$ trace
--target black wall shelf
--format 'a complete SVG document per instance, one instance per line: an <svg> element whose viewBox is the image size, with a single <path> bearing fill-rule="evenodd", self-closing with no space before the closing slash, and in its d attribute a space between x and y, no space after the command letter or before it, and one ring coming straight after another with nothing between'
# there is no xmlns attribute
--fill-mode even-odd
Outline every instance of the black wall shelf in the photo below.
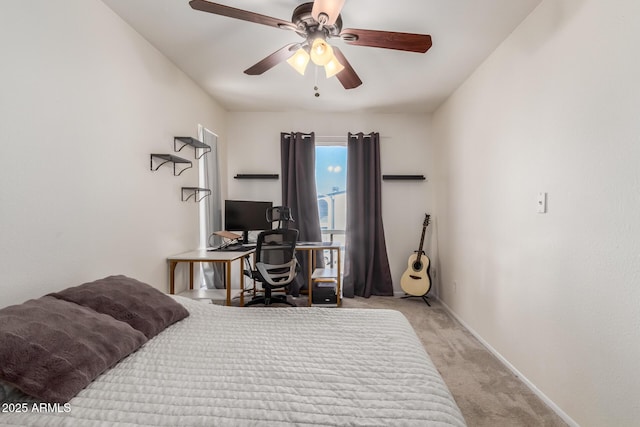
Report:
<svg viewBox="0 0 640 427"><path fill-rule="evenodd" d="M276 174L236 174L235 179L278 179L280 175Z"/></svg>
<svg viewBox="0 0 640 427"><path fill-rule="evenodd" d="M182 150L187 145L194 147L194 154L196 159L200 158L212 150L210 146L196 139L191 137L182 136L174 137L174 151L178 152ZM202 149L201 155L198 155L198 149Z"/></svg>
<svg viewBox="0 0 640 427"><path fill-rule="evenodd" d="M211 190L206 188L194 187L181 187L181 201L188 201L193 196L195 203L200 201L211 194ZM205 194L198 198L201 193ZM187 195L186 197L185 199L185 195Z"/></svg>
<svg viewBox="0 0 640 427"><path fill-rule="evenodd" d="M189 160L171 154L159 153L152 153L150 156L150 167L151 171L157 171L160 167L166 163L173 163L173 172L174 176L179 176L186 170L193 167L193 162ZM174 151L179 152L187 145L194 148L195 158L199 159L207 153L213 151L210 146L192 137L180 136L174 137ZM183 202L193 198L195 202L199 202L208 196L212 194L211 190L207 188L193 187L181 187L181 199ZM198 156L198 150L202 151Z"/></svg>
<svg viewBox="0 0 640 427"><path fill-rule="evenodd" d="M413 175L401 174L397 174L395 175L382 175L382 179L385 180L426 180L426 177L423 175Z"/></svg>
<svg viewBox="0 0 640 427"><path fill-rule="evenodd" d="M192 162L186 159L169 154L165 154L151 153L150 156L150 167L151 171L155 171L159 169L162 165L169 162L173 163L173 172L174 176L178 176L183 172L193 166ZM177 173L176 164L188 164L188 166L184 167ZM163 161L153 168L154 163L154 159L161 160Z"/></svg>

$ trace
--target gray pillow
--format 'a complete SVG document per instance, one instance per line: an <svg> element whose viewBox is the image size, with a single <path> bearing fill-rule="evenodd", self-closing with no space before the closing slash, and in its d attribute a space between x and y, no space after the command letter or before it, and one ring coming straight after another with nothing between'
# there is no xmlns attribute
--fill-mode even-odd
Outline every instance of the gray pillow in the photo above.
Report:
<svg viewBox="0 0 640 427"><path fill-rule="evenodd" d="M0 381L5 381L27 394L45 402L56 403L66 403L101 374L148 341L144 335L127 324L84 307L51 297L47 296L21 304L0 309Z"/></svg>
<svg viewBox="0 0 640 427"><path fill-rule="evenodd" d="M172 324L188 316L188 311L180 304L170 297L149 285L122 275L105 278L66 289L60 292L49 294L51 296L88 307L100 313L109 315L116 319L127 323L144 334L150 339Z"/></svg>
<svg viewBox="0 0 640 427"><path fill-rule="evenodd" d="M0 381L0 403L3 402L8 399L9 395L13 392L13 387L7 383L3 381Z"/></svg>

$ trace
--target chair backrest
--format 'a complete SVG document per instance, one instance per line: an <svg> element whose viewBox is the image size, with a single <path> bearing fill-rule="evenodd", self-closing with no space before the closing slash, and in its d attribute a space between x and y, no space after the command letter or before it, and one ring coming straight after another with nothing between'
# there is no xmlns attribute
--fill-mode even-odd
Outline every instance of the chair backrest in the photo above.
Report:
<svg viewBox="0 0 640 427"><path fill-rule="evenodd" d="M279 229L262 231L258 236L256 250L256 262L278 265L285 264L291 261L295 255L295 248L298 236L298 230L294 229Z"/></svg>
<svg viewBox="0 0 640 427"><path fill-rule="evenodd" d="M290 208L285 206L275 206L267 209L266 216L267 222L278 222L278 228L289 228L289 223L295 222L292 216Z"/></svg>
<svg viewBox="0 0 640 427"><path fill-rule="evenodd" d="M263 283L263 287L268 288L287 286L295 277L297 269L297 261L295 257L295 247L298 235L298 230L294 229L275 229L261 232L258 236L258 240L256 250L256 279Z"/></svg>

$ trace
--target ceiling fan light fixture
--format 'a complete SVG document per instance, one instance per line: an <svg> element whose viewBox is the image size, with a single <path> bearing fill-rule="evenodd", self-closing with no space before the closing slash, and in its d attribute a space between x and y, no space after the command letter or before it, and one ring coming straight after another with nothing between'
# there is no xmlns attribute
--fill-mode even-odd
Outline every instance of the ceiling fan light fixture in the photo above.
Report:
<svg viewBox="0 0 640 427"><path fill-rule="evenodd" d="M304 48L299 48L292 57L287 60L287 63L299 73L304 76L306 68L311 58Z"/></svg>
<svg viewBox="0 0 640 427"><path fill-rule="evenodd" d="M333 56L333 58L324 66L326 75L326 78L330 78L341 72L345 67L339 62L335 56Z"/></svg>
<svg viewBox="0 0 640 427"><path fill-rule="evenodd" d="M310 53L310 58L316 65L323 66L327 64L334 57L332 48L324 39L320 38L316 38L313 42Z"/></svg>
<svg viewBox="0 0 640 427"><path fill-rule="evenodd" d="M299 73L304 75L309 61L313 61L315 65L324 66L328 77L337 75L339 81L345 89L352 89L361 85L362 81L341 51L327 44L326 38L339 37L346 43L357 46L364 46L418 53L425 53L432 45L431 35L350 28L344 30L341 13L346 0L306 0L295 8L290 21L280 19L206 0L190 0L189 5L195 10L295 32L306 41L299 43L290 43L269 55L243 72L249 75L260 75L286 60ZM295 59L294 50L302 46L309 56L308 60L301 51ZM335 58L334 49L340 61Z"/></svg>
<svg viewBox="0 0 640 427"><path fill-rule="evenodd" d="M318 22L324 25L334 25L343 7L345 0L315 0L313 4L312 13L312 17Z"/></svg>

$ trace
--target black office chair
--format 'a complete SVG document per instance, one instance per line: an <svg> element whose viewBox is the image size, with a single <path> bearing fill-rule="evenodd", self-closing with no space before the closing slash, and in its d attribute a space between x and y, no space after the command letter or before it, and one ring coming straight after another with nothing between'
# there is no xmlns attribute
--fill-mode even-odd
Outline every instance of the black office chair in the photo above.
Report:
<svg viewBox="0 0 640 427"><path fill-rule="evenodd" d="M295 221L292 216L290 208L285 206L274 206L266 209L266 218L268 222L272 223L278 221L277 229L284 228L289 228L290 223L296 222Z"/></svg>
<svg viewBox="0 0 640 427"><path fill-rule="evenodd" d="M259 304L270 305L276 303L280 303L297 306L287 300L287 295L272 295L272 290L286 287L295 279L298 269L298 264L295 255L295 248L298 236L298 229L278 228L276 229L263 231L258 236L256 250L256 270L244 271L250 278L262 283L264 294L256 296L244 305L244 307Z"/></svg>

